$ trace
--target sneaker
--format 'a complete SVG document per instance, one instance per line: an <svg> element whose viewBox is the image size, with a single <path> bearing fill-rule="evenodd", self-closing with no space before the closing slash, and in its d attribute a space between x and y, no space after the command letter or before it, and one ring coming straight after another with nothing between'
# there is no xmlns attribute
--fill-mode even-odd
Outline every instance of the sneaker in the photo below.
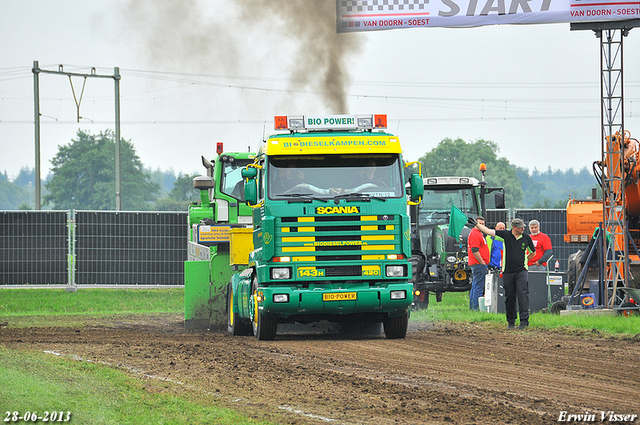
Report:
<svg viewBox="0 0 640 425"><path fill-rule="evenodd" d="M518 329L524 329L528 328L529 324L528 326L528 323L521 323L518 327Z"/></svg>
<svg viewBox="0 0 640 425"><path fill-rule="evenodd" d="M511 323L508 324L508 329L515 329L515 324Z"/></svg>

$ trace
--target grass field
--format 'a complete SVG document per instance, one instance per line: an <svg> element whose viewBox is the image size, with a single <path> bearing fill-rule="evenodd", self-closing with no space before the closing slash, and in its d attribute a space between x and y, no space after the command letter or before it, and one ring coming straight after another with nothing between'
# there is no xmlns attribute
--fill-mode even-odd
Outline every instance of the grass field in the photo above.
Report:
<svg viewBox="0 0 640 425"><path fill-rule="evenodd" d="M0 405L3 420L11 422L13 412L36 412L40 418L46 413L66 416L67 412L72 412L71 423L84 424L266 424L243 416L232 410L216 406L218 401L214 395L190 393L188 397L179 397L181 388L168 392L175 384L168 382L153 384L133 377L122 371L104 365L74 361L47 353L15 351L0 346ZM92 319L119 316L142 316L153 314L182 314L184 306L184 288L148 290L128 289L92 289L69 292L59 289L0 289L0 322L14 326L80 326Z"/></svg>
<svg viewBox="0 0 640 425"><path fill-rule="evenodd" d="M529 322L532 328L540 328L564 330L585 330L589 331L596 330L605 334L624 336L634 336L640 334L640 316L627 317L619 316L571 315L555 315L538 312L531 314ZM462 293L447 293L443 295L443 301L439 303L435 302L435 295L431 296L428 310L412 312L411 319L418 321L429 321L438 322L445 321L458 322L485 323L498 326L506 326L506 318L504 314L497 314L468 310L469 299L468 292Z"/></svg>
<svg viewBox="0 0 640 425"><path fill-rule="evenodd" d="M217 405L214 395L199 394L180 397L181 391L163 391L174 385L170 382L156 384L167 388L157 388L122 371L104 365L74 361L47 353L16 351L0 346L0 407L5 420L11 421L12 412L38 412L39 417L47 412L76 412L71 423L94 424L176 424L199 423L234 424L264 424ZM90 288L68 293L61 289L0 289L0 324L12 326L80 326L89 320L122 316L143 316L154 314L183 314L184 288L147 290L143 289L98 289ZM614 336L627 336L640 334L640 317L563 316L535 313L530 318L531 328L545 328L569 331L594 330ZM468 293L446 293L441 303L436 303L433 295L428 310L412 312L411 321L483 323L487 326L503 327L507 325L504 315L468 311Z"/></svg>

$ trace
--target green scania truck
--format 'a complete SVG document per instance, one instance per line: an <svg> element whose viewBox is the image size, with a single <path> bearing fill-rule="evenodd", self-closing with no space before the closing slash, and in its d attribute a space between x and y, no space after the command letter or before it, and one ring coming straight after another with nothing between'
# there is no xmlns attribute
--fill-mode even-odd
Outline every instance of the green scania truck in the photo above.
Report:
<svg viewBox="0 0 640 425"><path fill-rule="evenodd" d="M227 289L227 328L232 335L253 335L260 340L274 340L279 324L325 321L343 323L382 323L387 338L405 338L413 296L411 278L411 228L406 204L419 202L423 191L423 181L419 174L411 174L406 193L402 152L398 137L385 132L386 115L350 116L352 115L327 116L275 117L275 129L280 132L269 137L253 162L241 171L244 181L244 198L252 210L252 241L247 239L246 229L230 229L231 268L238 269L231 277Z"/></svg>

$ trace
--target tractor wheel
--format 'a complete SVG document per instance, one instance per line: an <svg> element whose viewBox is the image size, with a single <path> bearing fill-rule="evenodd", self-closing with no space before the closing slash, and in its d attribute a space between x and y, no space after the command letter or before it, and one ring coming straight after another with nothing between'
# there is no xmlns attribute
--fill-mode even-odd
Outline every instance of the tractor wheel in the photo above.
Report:
<svg viewBox="0 0 640 425"><path fill-rule="evenodd" d="M428 308L429 302L429 292L427 291L420 291L420 295L414 295L413 308L413 310L417 311L418 310L425 310Z"/></svg>
<svg viewBox="0 0 640 425"><path fill-rule="evenodd" d="M240 318L237 312L233 309L234 303L234 295L231 282L230 284L229 282L227 292L227 329L230 335L235 336L245 336L251 334L251 326L244 319Z"/></svg>
<svg viewBox="0 0 640 425"><path fill-rule="evenodd" d="M638 315L640 315L640 310L636 309L632 309L639 306L634 303L630 302L626 301L628 302L624 302L620 305L620 309L618 311L618 315L621 315L627 317Z"/></svg>
<svg viewBox="0 0 640 425"><path fill-rule="evenodd" d="M405 338L408 326L409 313L405 312L403 315L395 317L388 318L384 320L383 324L385 335L387 339L396 339Z"/></svg>
<svg viewBox="0 0 640 425"><path fill-rule="evenodd" d="M258 282L255 276L252 283L251 304L252 318L251 322L254 336L258 340L272 340L275 338L277 331L277 320L274 318L268 317L262 314L258 309L257 294Z"/></svg>
<svg viewBox="0 0 640 425"><path fill-rule="evenodd" d="M562 301L557 301L553 303L552 303L549 309L549 313L559 315L561 310L566 310L567 306L566 302Z"/></svg>

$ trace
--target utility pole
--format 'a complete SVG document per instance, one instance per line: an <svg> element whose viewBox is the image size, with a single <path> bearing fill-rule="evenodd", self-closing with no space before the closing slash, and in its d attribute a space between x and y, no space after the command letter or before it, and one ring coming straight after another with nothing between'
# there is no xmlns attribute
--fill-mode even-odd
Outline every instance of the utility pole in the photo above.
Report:
<svg viewBox="0 0 640 425"><path fill-rule="evenodd" d="M116 205L115 206L116 211L121 210L121 185L120 152L120 92L119 83L121 78L118 67L114 67L114 75L100 75L95 72L95 68L92 68L90 74L66 72L63 69L63 65L59 65L58 71L52 71L39 68L39 62L34 60L32 71L34 75L34 114L35 138L35 210L41 210L41 183L40 160L40 120L39 97L39 73L45 73L50 74L65 75L69 77L70 81L72 76L83 77L86 84L86 78L113 78L115 86L115 135L116 139L115 160ZM72 83L72 89L77 109L77 120L80 121L80 103L82 99L82 94L84 90L84 84L79 100L76 97Z"/></svg>

